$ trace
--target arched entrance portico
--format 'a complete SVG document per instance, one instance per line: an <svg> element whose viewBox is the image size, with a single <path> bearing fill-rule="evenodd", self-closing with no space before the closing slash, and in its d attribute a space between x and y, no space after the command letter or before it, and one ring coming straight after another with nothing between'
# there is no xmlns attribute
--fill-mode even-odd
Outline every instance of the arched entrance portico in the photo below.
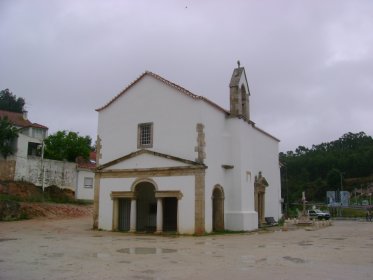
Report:
<svg viewBox="0 0 373 280"><path fill-rule="evenodd" d="M113 230L136 232L153 232L160 233L164 231L169 231L178 232L178 202L183 196L180 191L159 191L155 182L151 179L139 179L132 184L131 191L119 191L111 192L111 197L113 200Z"/></svg>
<svg viewBox="0 0 373 280"><path fill-rule="evenodd" d="M212 212L213 218L212 216L213 224L213 231L223 231L224 229L224 193L223 189L220 185L216 185L214 188L212 195Z"/></svg>
<svg viewBox="0 0 373 280"><path fill-rule="evenodd" d="M156 191L155 187L152 183L148 182L140 182L135 186L136 202L136 231L141 232L156 232L157 202L155 196L155 191Z"/></svg>

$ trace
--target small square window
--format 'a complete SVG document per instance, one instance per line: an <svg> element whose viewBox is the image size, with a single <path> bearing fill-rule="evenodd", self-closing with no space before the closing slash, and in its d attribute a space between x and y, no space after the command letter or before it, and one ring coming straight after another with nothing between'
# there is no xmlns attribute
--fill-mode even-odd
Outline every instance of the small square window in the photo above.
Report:
<svg viewBox="0 0 373 280"><path fill-rule="evenodd" d="M84 187L87 188L92 188L93 186L93 178L89 177L85 177L84 180Z"/></svg>
<svg viewBox="0 0 373 280"><path fill-rule="evenodd" d="M152 148L153 144L153 123L143 123L138 125L138 148Z"/></svg>

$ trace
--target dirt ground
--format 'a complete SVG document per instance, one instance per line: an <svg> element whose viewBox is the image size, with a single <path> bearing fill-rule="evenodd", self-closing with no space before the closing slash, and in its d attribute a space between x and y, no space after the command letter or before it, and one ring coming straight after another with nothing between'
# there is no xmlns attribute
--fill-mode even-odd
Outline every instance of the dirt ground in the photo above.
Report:
<svg viewBox="0 0 373 280"><path fill-rule="evenodd" d="M93 205L79 205L69 204L47 203L40 203L20 202L22 211L26 214L28 218L37 218L42 217L51 219L54 218L70 218L83 216L92 215L93 211Z"/></svg>
<svg viewBox="0 0 373 280"><path fill-rule="evenodd" d="M334 221L332 226L314 230L300 229L296 230L225 235L213 235L201 237L182 236L180 237L148 235L139 235L91 230L91 217L86 215L78 218L62 219L37 219L13 222L0 222L0 280L67 279L141 279L145 280L166 279L298 279L306 280L311 279L373 279L373 223L362 221Z"/></svg>

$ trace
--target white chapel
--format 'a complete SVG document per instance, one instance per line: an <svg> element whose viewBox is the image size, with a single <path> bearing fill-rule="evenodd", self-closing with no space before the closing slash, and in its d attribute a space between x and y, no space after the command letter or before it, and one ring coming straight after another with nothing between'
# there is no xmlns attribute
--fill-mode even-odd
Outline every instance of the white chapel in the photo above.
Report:
<svg viewBox="0 0 373 280"><path fill-rule="evenodd" d="M227 230L240 231L248 231L256 229L265 222L264 217L281 218L281 198L280 169L278 156L279 140L256 126L250 117L250 94L245 69L239 65L234 69L229 85L230 110L226 110L204 97L197 95L178 85L152 72L145 72L105 105L98 109L97 166L95 175L94 218L94 227L105 230L160 233L169 231L184 234L202 234L206 232Z"/></svg>

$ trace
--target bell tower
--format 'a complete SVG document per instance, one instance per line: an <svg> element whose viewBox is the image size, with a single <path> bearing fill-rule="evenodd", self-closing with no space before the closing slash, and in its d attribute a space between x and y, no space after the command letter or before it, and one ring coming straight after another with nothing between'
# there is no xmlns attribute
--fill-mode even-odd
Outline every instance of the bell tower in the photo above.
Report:
<svg viewBox="0 0 373 280"><path fill-rule="evenodd" d="M245 71L244 67L240 67L240 61L237 61L238 67L234 69L229 86L230 88L230 113L232 117L236 117L245 119L246 121L250 121L250 116L249 99L250 93Z"/></svg>

